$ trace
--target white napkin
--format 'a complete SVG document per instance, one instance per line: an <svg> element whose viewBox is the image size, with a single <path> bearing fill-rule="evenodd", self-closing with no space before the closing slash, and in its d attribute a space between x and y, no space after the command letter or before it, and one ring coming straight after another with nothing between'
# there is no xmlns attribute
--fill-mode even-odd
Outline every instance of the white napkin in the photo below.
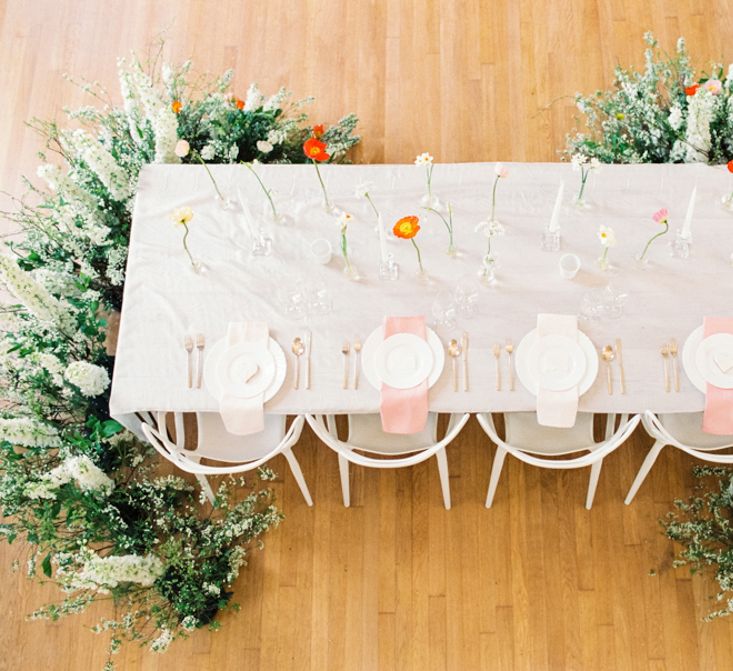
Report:
<svg viewBox="0 0 733 671"><path fill-rule="evenodd" d="M559 391L545 389L539 384L537 399L537 418L540 425L559 428L571 428L575 425L579 399L577 386L567 390ZM537 318L537 334L538 338L553 334L567 337L573 340L577 340L577 317L571 315L549 314L539 314Z"/></svg>
<svg viewBox="0 0 733 671"><path fill-rule="evenodd" d="M246 435L259 432L264 429L264 392L250 398L242 398L225 392L220 401L220 413L224 424L228 432L238 435ZM231 347L241 343L256 343L264 349L268 348L269 334L267 324L263 322L253 321L249 322L229 322L227 333L227 346Z"/></svg>

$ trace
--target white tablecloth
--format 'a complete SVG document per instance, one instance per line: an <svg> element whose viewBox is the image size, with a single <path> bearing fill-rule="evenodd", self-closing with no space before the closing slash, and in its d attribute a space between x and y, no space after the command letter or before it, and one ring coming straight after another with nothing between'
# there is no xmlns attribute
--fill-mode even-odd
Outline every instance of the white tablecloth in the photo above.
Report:
<svg viewBox="0 0 733 671"><path fill-rule="evenodd" d="M246 258L249 246L240 209L224 212L214 200L210 181L201 167L155 165L142 170L135 205L110 413L121 420L141 410L216 411L218 402L205 390L187 390L184 334L204 333L209 346L224 336L229 321L263 319L287 353L290 369L283 388L265 407L269 413L329 412L377 412L380 394L363 379L359 391L342 391L342 342L358 336L363 340L388 315L424 314L431 323L431 306L439 289L451 289L461 276L477 274L487 241L473 228L489 211L494 164L437 164L433 176L434 193L453 204L456 242L463 255L456 260L446 256L447 234L443 224L418 206L425 189L424 168L409 165L321 166L333 201L356 216L348 232L353 261L365 278L356 283L344 277L338 250L338 223L322 210L313 166L257 166L257 170L285 209L297 210L295 226L273 228L273 256ZM733 188L733 178L725 169L696 165L605 166L591 177L587 194L595 209L582 213L569 206L580 180L568 164L507 164L511 174L499 184L497 212L507 234L494 240L500 285L481 290L478 317L460 320L452 333L437 329L444 342L466 330L470 335L470 392L452 392L449 364L430 394L430 409L442 412L532 410L536 399L517 383L517 392L496 391L491 344L511 339L516 343L535 325L537 312L578 313L583 293L610 283L629 293L622 319L596 322L580 321L580 327L597 346L623 339L628 393L607 395L603 374L580 400L581 412L700 411L705 400L683 375L681 393L664 393L659 346L674 336L680 345L705 315L733 315L733 216L720 206L720 196ZM326 284L333 301L332 313L308 319L313 335L312 390L293 391L290 344L294 335L302 335L306 324L284 316L277 297L279 290L296 282ZM434 285L426 286L415 280L416 260L411 243L396 239L388 243L402 269L399 282L377 280L379 249L371 209L353 194L356 184L373 181L372 196L386 223L408 214L420 215L422 230L417 238ZM567 184L562 222L563 250L578 253L584 266L575 281L560 278L557 254L540 251L539 240L562 179ZM220 188L234 197L237 185L256 213L262 213L266 198L244 166L213 166ZM692 258L683 261L671 257L668 245L684 217L693 185L698 185ZM193 255L204 260L210 271L202 277L191 272L181 244L182 230L170 221L171 210L186 204L195 210L189 242ZM641 270L633 259L658 227L650 217L660 207L670 208L671 234L652 245L649 269ZM601 249L596 235L599 223L614 227L619 244L609 252L617 272L601 272L596 265ZM320 266L307 255L307 245L316 237L329 238L335 250L331 265Z"/></svg>

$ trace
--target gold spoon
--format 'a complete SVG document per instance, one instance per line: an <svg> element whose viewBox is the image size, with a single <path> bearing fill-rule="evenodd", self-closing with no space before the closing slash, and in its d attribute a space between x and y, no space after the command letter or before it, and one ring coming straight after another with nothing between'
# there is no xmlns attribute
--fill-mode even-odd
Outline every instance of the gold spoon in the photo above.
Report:
<svg viewBox="0 0 733 671"><path fill-rule="evenodd" d="M300 337L295 337L292 343L291 350L296 358L296 367L294 383L294 389L299 389L300 379L300 357L305 351L305 347L303 342Z"/></svg>
<svg viewBox="0 0 733 671"><path fill-rule="evenodd" d="M613 387L611 367L611 363L615 358L615 354L612 345L605 345L602 350L601 355L603 360L606 364L607 374L607 378L608 394L611 395L613 394Z"/></svg>
<svg viewBox="0 0 733 671"><path fill-rule="evenodd" d="M510 391L515 391L515 380L513 368L512 364L513 344L511 341L507 341L505 348L509 358L509 383Z"/></svg>
<svg viewBox="0 0 733 671"><path fill-rule="evenodd" d="M344 356L344 375L342 389L348 389L349 367L349 361L350 345L348 340L346 340L343 345L341 351Z"/></svg>
<svg viewBox="0 0 733 671"><path fill-rule="evenodd" d="M456 339L451 339L448 345L448 352L452 359L453 388L454 392L458 391L457 368L457 358L461 356L462 349L459 343Z"/></svg>

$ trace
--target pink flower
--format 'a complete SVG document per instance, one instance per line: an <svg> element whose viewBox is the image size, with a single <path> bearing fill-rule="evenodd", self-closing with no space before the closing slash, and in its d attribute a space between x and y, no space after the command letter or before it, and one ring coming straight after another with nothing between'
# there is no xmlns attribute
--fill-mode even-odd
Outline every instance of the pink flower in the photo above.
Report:
<svg viewBox="0 0 733 671"><path fill-rule="evenodd" d="M657 223L664 224L668 223L668 217L669 213L666 208L663 208L653 214L653 220Z"/></svg>
<svg viewBox="0 0 733 671"><path fill-rule="evenodd" d="M502 163L497 163L495 166L494 171L497 176L501 178L505 178L508 177L509 171Z"/></svg>
<svg viewBox="0 0 733 671"><path fill-rule="evenodd" d="M717 95L721 93L722 89L722 84L720 80L716 79L709 79L702 85L704 89L711 93L713 95Z"/></svg>

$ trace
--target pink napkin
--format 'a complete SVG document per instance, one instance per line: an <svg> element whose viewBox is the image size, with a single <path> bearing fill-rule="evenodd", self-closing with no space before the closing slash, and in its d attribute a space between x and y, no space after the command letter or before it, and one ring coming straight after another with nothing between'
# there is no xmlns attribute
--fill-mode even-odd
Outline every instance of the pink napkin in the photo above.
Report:
<svg viewBox="0 0 733 671"><path fill-rule="evenodd" d="M703 432L716 435L728 435L733 434L733 389L723 389L707 383L706 399L702 427ZM704 337L719 333L733 333L733 318L705 317L703 323Z"/></svg>
<svg viewBox="0 0 733 671"><path fill-rule="evenodd" d="M399 434L412 434L420 432L426 425L428 414L428 386L427 379L414 387L407 389L395 389L383 383L381 390L380 412L383 430L388 433ZM426 333L424 317L386 317L384 324L384 339L398 333L411 333L425 339Z"/></svg>
<svg viewBox="0 0 733 671"><path fill-rule="evenodd" d="M246 435L259 432L264 429L264 394L260 393L254 397L244 398L225 393L220 400L220 413L224 424L228 432L238 435ZM227 346L231 347L240 343L249 342L257 343L264 349L268 348L269 334L267 324L263 322L232 322L228 324L227 339Z"/></svg>
<svg viewBox="0 0 733 671"><path fill-rule="evenodd" d="M540 425L561 428L572 428L575 424L579 400L577 386L567 390L559 391L543 389L540 385L537 396L537 420ZM537 320L537 334L540 338L549 335L562 335L577 341L577 317L570 315L548 314L539 314Z"/></svg>

